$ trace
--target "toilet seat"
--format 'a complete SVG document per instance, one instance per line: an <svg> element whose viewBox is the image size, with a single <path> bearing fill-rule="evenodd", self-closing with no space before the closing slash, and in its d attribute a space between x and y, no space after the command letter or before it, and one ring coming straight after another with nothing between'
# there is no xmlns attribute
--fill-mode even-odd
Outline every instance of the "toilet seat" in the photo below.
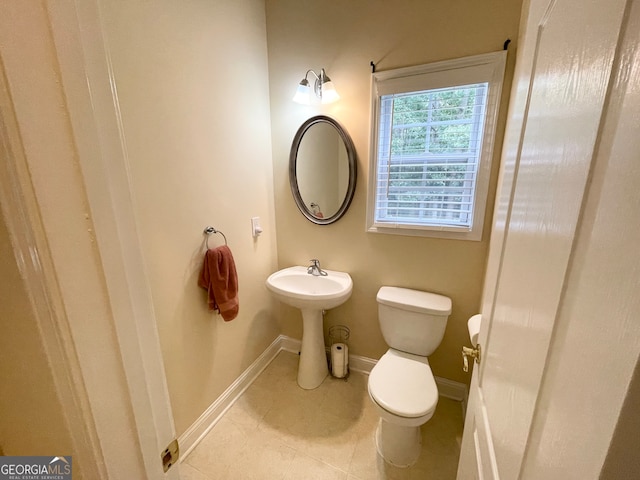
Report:
<svg viewBox="0 0 640 480"><path fill-rule="evenodd" d="M412 418L423 417L432 414L436 407L438 400L438 391L433 374L426 358L390 349L375 365L370 374L368 383L370 396L378 405L393 414L401 417Z"/></svg>

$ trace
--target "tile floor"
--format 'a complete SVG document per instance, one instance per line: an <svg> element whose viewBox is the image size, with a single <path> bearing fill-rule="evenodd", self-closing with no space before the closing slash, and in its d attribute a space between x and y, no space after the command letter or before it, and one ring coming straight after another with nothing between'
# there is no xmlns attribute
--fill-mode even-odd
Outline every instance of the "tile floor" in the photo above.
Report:
<svg viewBox="0 0 640 480"><path fill-rule="evenodd" d="M327 377L321 386L313 390L303 390L296 385L298 355L282 351L180 465L181 479L186 480L238 480L242 479L271 480L318 480L435 479L440 480L455 479L463 425L461 403L441 397L435 415L423 428L423 452L414 467L399 469L386 464L376 452L374 435L378 419L367 393L367 375L352 372L347 380Z"/></svg>

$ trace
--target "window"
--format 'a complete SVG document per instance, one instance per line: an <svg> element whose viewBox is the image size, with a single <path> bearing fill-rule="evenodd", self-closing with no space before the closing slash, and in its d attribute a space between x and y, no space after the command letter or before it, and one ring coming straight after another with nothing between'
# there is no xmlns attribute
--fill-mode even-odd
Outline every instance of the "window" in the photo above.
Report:
<svg viewBox="0 0 640 480"><path fill-rule="evenodd" d="M474 240L481 240L494 142L495 126L504 71L506 52L488 54L389 71L374 73L372 89L373 103L372 136L367 228L370 232L428 236Z"/></svg>

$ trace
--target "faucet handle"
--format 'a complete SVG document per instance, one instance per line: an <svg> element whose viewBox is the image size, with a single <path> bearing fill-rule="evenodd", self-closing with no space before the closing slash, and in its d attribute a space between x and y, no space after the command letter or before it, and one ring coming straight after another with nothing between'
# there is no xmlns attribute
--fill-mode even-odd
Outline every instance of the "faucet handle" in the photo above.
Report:
<svg viewBox="0 0 640 480"><path fill-rule="evenodd" d="M312 262L313 266L315 266L319 267L320 263L321 262L317 259L311 259L310 262Z"/></svg>

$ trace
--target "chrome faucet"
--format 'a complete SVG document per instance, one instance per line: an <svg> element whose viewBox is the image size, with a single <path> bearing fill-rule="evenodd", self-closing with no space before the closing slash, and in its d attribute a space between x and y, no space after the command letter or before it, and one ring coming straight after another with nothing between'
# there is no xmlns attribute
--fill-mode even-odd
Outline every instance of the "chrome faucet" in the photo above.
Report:
<svg viewBox="0 0 640 480"><path fill-rule="evenodd" d="M308 267L307 272L309 274L316 276L328 276L327 272L322 270L320 266L320 261L317 259L311 259L312 264Z"/></svg>

